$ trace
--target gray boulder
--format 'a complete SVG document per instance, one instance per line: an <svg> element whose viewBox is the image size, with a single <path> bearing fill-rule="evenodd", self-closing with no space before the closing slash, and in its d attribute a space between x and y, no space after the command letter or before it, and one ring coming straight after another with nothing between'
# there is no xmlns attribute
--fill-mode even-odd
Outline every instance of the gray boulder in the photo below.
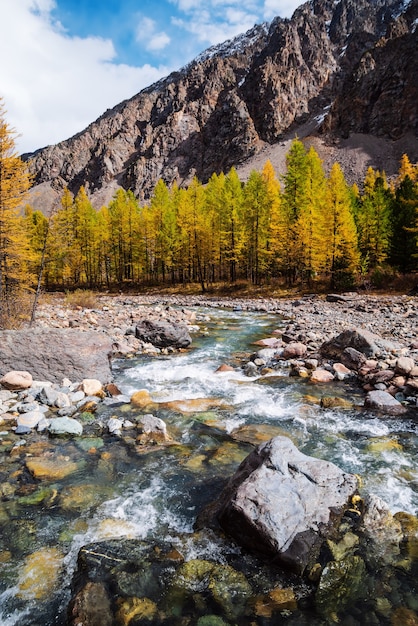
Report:
<svg viewBox="0 0 418 626"><path fill-rule="evenodd" d="M111 341L105 334L92 331L84 332L67 329L51 329L38 328L26 330L10 330L0 331L0 376L11 370L28 370L35 379L60 383L65 376L73 380L81 380L85 378L97 378L103 383L109 382L112 378L110 366L110 357L112 348Z"/></svg>
<svg viewBox="0 0 418 626"><path fill-rule="evenodd" d="M180 348L186 348L191 344L192 340L186 325L182 323L176 323L163 320L157 320L143 319L136 324L135 331L135 336L142 341L146 343L150 343L156 347L161 348L169 347Z"/></svg>
<svg viewBox="0 0 418 626"><path fill-rule="evenodd" d="M241 545L274 559L285 567L299 574L307 573L317 560L321 547L325 540L332 537L346 509L350 507L352 497L357 489L357 477L344 472L332 463L303 455L287 437L278 436L259 446L243 461L217 501L210 508L210 513L215 515L221 527Z"/></svg>
<svg viewBox="0 0 418 626"><path fill-rule="evenodd" d="M380 390L374 390L369 392L366 396L364 404L365 407L392 415L398 415L406 412L407 410L399 401L386 391Z"/></svg>
<svg viewBox="0 0 418 626"><path fill-rule="evenodd" d="M340 361L344 363L344 350L347 348L353 348L364 355L369 358L373 357L383 352L393 353L401 347L394 342L382 338L362 328L357 328L352 330L345 330L337 336L324 343L320 348L321 354L325 357Z"/></svg>

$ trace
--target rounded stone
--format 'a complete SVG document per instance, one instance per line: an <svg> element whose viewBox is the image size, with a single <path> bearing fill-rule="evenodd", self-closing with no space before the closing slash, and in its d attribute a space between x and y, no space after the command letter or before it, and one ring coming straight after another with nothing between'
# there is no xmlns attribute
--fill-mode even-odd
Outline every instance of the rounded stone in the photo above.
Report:
<svg viewBox="0 0 418 626"><path fill-rule="evenodd" d="M0 379L0 383L5 389L10 390L14 390L27 389L31 387L33 382L32 375L26 371L22 371L14 370L7 373Z"/></svg>

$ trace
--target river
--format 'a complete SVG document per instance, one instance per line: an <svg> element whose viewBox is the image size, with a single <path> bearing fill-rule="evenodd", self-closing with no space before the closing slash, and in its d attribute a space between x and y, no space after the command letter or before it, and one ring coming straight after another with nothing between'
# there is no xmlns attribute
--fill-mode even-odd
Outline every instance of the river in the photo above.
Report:
<svg viewBox="0 0 418 626"><path fill-rule="evenodd" d="M289 370L283 366L264 376L247 377L241 367L251 353L260 349L252 342L269 336L282 323L276 315L239 311L196 309L201 330L189 350L171 355L117 361L114 365L115 381L125 395L130 395L140 389L147 389L160 408L153 413L164 420L177 445L140 455L127 436L123 441L101 434L93 424L87 426L84 437L79 440L55 440L48 443L51 455L79 464L76 471L67 477L44 482L33 492L3 499L0 515L0 626L49 626L65 623L65 613L70 595L70 585L80 547L90 542L115 537L139 538L150 542L164 537L179 545L185 561L197 558L225 562L230 554L236 560L241 550L230 541L207 534L193 541L193 525L200 510L218 494L224 483L258 440L278 434L287 434L304 453L334 462L344 470L362 476L362 493L372 492L387 502L392 512L402 511L418 515L418 427L411 418L383 418L359 408L363 400L362 391L345 381L326 386L314 386L301 379L289 377ZM34 594L26 578L32 554L47 555L46 570L58 566L58 584ZM253 624L324 624L328 622L308 609L299 608L297 615L285 611L271 619L261 617ZM348 610L337 618L348 626L366 623L391 624L388 614L372 612L378 622L366 621ZM347 409L322 409L318 401L324 394L341 396L350 400L354 407ZM124 405L116 408L102 407L99 417L104 423L112 415L133 420L139 411ZM404 597L397 584L398 599L390 598L391 604L411 607L414 583L405 588ZM221 364L233 365L234 371L215 372ZM196 624L198 612L185 620L184 624ZM7 456L2 455L2 475L6 475Z"/></svg>

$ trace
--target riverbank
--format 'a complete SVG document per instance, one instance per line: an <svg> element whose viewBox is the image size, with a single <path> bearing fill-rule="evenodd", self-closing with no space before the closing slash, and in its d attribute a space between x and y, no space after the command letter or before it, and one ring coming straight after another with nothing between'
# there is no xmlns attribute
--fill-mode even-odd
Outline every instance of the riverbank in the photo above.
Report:
<svg viewBox="0 0 418 626"><path fill-rule="evenodd" d="M72 328L82 331L95 331L106 334L110 339L114 356L118 357L141 353L159 354L160 349L135 337L134 326L139 319L165 320L178 324L186 324L193 332L198 330L195 307L205 307L213 309L226 308L235 310L267 312L278 316L278 330L275 344L266 342L265 347L273 347L278 358L286 345L298 343L306 347L294 352L293 374L305 376L305 361L297 362L298 356L317 360L319 365L325 361L327 369L341 378L344 373L333 371L332 366L338 358L331 359L321 349L322 345L346 331L360 330L374 335L383 341L384 349L371 349L366 355L369 359L369 363L343 361L350 371L359 374L366 391L376 390L383 391L388 390L391 395L398 396L401 401L409 398L408 405L418 406L418 297L405 295L388 296L348 293L343 295L329 294L325 296L310 295L291 299L259 298L222 298L202 296L157 295L142 295L98 296L95 308L69 307L64 297L53 297L51 301L41 304L37 313L36 326L50 328ZM407 359L402 366L398 358ZM307 369L312 371L312 363L308 363ZM258 368L261 372L266 361ZM287 360L292 357L288 350Z"/></svg>
<svg viewBox="0 0 418 626"><path fill-rule="evenodd" d="M418 297L405 295L363 295L353 294L320 296L310 295L297 298L221 298L195 295L191 296L167 295L127 295L113 296L103 295L97 296L97 305L91 308L73 307L67 304L65 296L49 296L46 302L40 304L37 311L35 327L76 328L80 330L99 330L108 334L114 338L119 338L138 317L146 315L153 317L164 316L186 321L191 319L186 311L181 312L181 308L193 307L228 308L275 313L289 320L289 324L300 327L302 332L314 332L318 334L318 341L327 341L332 335L348 328L361 327L383 337L395 339L403 343L405 348L418 351ZM180 307L180 311L170 311L168 307Z"/></svg>

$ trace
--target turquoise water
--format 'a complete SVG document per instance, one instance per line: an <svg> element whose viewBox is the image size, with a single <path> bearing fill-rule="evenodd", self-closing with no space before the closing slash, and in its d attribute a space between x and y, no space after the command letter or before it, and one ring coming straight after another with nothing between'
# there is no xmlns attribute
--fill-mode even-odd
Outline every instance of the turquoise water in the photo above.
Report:
<svg viewBox="0 0 418 626"><path fill-rule="evenodd" d="M356 406L362 404L362 395L356 387L339 383L325 387L316 387L302 380L288 377L288 369L280 367L268 376L248 378L240 368L259 347L252 343L269 335L282 324L278 316L225 310L197 311L202 332L194 340L191 350L169 356L145 357L115 362L115 379L122 392L129 395L140 389L147 389L156 405L153 413L164 420L177 445L141 455L130 440L128 430L124 442L105 435L90 453L81 447L82 441L49 441L50 455L81 464L77 472L61 480L47 481L37 485L32 494L44 489L45 495L39 502L27 504L23 489L2 500L0 510L0 625L5 626L27 626L63 624L79 548L87 543L113 537L127 537L153 541L167 538L180 549L185 559L212 559L221 563L244 559L238 547L231 542L208 533L195 540L192 528L199 511L217 496L226 480L252 448L247 432L242 442L236 432L252 424L255 432L287 433L304 453L332 461L345 470L359 474L363 480L362 493L372 492L385 500L393 513L402 510L416 515L418 507L418 427L412 419L385 419L357 408L346 410L323 410L316 401L322 394L347 396ZM45 548L57 549L63 564L56 585L39 599L21 596L22 572L30 555ZM308 607L271 618L259 617L255 624L328 624ZM128 405L117 408L102 408L99 416L103 422L112 415L133 419L139 412ZM178 411L170 402L210 400L205 410ZM347 625L372 623L347 610L340 620ZM1 458L3 479L7 481L11 462L6 453ZM401 583L397 583L398 604L411 606L399 591ZM233 372L215 372L221 364L233 365ZM24 459L13 461L13 470L23 471ZM377 623L390 624L390 617L379 615ZM195 624L199 616L187 615L186 623ZM411 582L405 591L405 597L416 589ZM82 496L71 497L73 488L78 488ZM252 580L254 568L263 567L251 560ZM91 425L90 437L99 435Z"/></svg>

